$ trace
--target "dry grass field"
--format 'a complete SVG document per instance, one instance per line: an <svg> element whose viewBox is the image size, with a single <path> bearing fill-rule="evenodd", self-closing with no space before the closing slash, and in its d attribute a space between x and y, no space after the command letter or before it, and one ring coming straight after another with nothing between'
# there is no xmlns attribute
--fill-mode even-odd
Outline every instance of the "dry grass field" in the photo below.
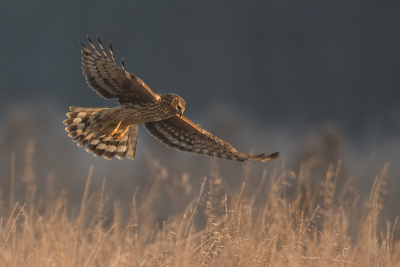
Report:
<svg viewBox="0 0 400 267"><path fill-rule="evenodd" d="M217 161L212 161L210 177L204 178L199 189L187 203L182 203L191 186L185 177L169 185L171 199L164 201L187 206L183 213L171 213L166 221L158 221L154 212L154 201L159 191L165 188L165 167L156 162L152 166L155 178L151 185L133 192L131 206L125 208L118 202L108 203L104 184L97 190L91 190L93 178L93 167L89 168L86 185L80 207L75 208L68 204L66 192L54 192L51 177L47 182L45 196L39 196L30 164L31 160L27 156L24 179L24 202L16 202L14 170L11 176L10 188L1 189L10 192L9 197L0 203L0 228L1 242L0 266L304 266L400 266L400 243L396 237L395 227L397 220L389 222L381 212L387 192L386 180L389 164L385 165L377 176L367 199L360 198L350 178L339 191L337 180L341 162L329 166L320 187L313 188L309 180L310 167L305 162L297 173L281 167L265 171L257 186L249 186L253 174L248 165L244 165L245 171L241 190L232 190L219 175Z"/></svg>

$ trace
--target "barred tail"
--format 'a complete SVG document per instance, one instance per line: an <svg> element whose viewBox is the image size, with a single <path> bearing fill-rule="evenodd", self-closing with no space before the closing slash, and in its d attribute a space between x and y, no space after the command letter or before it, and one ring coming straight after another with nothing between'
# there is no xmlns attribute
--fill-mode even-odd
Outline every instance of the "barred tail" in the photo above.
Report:
<svg viewBox="0 0 400 267"><path fill-rule="evenodd" d="M70 134L68 134L78 146L87 146L85 151L92 153L97 157L102 156L107 159L111 159L116 156L119 159L127 158L134 159L135 155L138 135L138 124L128 126L124 128L119 127L122 120L115 116L114 117L116 109L100 108L69 107L71 112L67 113L68 119L64 120L64 124L68 126L64 129Z"/></svg>

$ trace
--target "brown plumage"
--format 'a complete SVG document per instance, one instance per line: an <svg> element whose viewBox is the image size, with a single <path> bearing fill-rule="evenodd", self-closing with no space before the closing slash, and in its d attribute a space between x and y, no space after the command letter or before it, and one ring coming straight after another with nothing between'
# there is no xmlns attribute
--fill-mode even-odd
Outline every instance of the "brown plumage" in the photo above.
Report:
<svg viewBox="0 0 400 267"><path fill-rule="evenodd" d="M238 151L229 144L201 128L182 115L185 109L185 102L180 96L173 94L155 94L144 82L134 75L125 71L123 58L119 68L114 59L111 43L109 49L110 56L107 55L99 38L98 43L101 53L97 49L89 37L88 38L90 49L81 44L82 50L82 69L89 86L105 99L118 98L119 106L115 108L92 108L70 107L71 112L67 113L68 119L63 121L67 125L66 130L78 146L86 146L86 151L90 152L97 156L102 156L107 159L115 157L120 159L127 157L134 160L138 136L138 124L143 123L148 132L167 146L182 151L240 161L251 160L270 161L279 156L279 152L268 155L262 154L254 156L245 154Z"/></svg>

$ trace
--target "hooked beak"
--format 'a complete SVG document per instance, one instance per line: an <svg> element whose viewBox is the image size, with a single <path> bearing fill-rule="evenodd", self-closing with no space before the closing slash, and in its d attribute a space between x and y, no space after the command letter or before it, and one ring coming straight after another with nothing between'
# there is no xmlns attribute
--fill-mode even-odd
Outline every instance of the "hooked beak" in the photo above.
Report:
<svg viewBox="0 0 400 267"><path fill-rule="evenodd" d="M181 117L183 115L184 111L183 109L182 109L178 111L177 114L177 115Z"/></svg>

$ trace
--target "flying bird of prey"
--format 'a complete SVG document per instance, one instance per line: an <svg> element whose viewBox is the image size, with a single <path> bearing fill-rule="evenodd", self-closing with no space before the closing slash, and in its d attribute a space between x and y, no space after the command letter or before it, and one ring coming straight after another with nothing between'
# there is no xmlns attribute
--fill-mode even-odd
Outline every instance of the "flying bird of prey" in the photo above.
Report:
<svg viewBox="0 0 400 267"><path fill-rule="evenodd" d="M167 146L182 151L239 161L252 160L258 160L263 162L270 161L279 156L279 152L268 155L263 154L257 155L250 155L239 152L228 143L209 133L182 115L185 110L185 100L176 94L155 94L143 81L133 74L125 71L123 58L120 68L115 61L111 44L109 44L109 56L105 51L98 36L99 51L88 36L88 41L91 49L86 47L81 43L83 73L89 86L101 96L106 99L116 98L120 106L113 108L96 108L70 107L71 112L67 113L68 119L64 120L66 130L78 146L86 146L86 151L92 153L97 157L102 156L107 159L115 157L119 159L127 158L134 159L135 155L138 137L138 124L143 122L147 132Z"/></svg>

